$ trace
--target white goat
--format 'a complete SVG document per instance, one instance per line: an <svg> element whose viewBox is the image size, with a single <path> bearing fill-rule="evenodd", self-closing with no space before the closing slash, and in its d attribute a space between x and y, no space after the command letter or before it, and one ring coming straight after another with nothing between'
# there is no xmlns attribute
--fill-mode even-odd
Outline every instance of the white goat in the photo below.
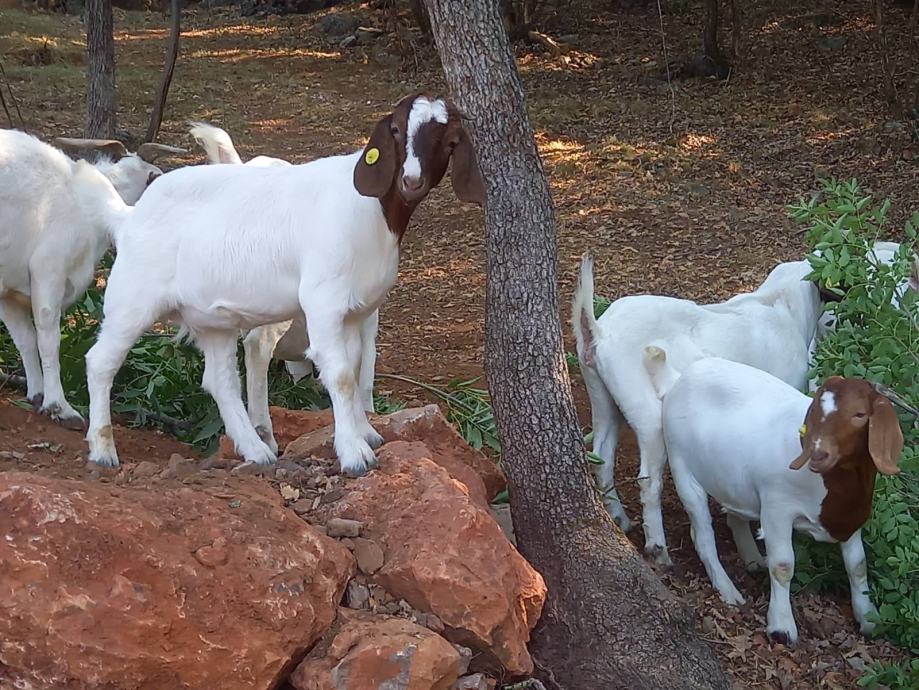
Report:
<svg viewBox="0 0 919 690"><path fill-rule="evenodd" d="M309 345L305 320L301 312L292 320L256 327L244 336L247 399L249 418L260 437L277 454L278 448L273 432L268 399L268 371L272 357L283 360L288 371L295 382L312 373L314 365L306 356ZM376 350L375 344L378 327L379 310L375 310L361 323L361 359L358 383L363 410L374 413L373 387L375 370ZM189 133L204 150L210 164L243 164L232 140L225 130L207 123L194 122ZM244 164L253 166L290 166L289 161L267 156L257 156Z"/></svg>
<svg viewBox="0 0 919 690"><path fill-rule="evenodd" d="M669 354L656 343L646 348L645 365L663 401L663 425L671 472L678 493L691 521L692 539L713 585L727 604L736 605L745 602L719 561L707 498L711 496L724 508L739 554L750 570L768 565L771 587L766 631L776 641L794 645L798 635L790 603L789 586L794 574L793 528L809 534L818 541L839 542L849 579L854 614L865 634L875 626L867 617L876 610L868 597L867 567L860 529L870 515L876 471L896 475L904 441L892 403L864 380L831 377L818 389L813 399L769 374L749 366L718 358L699 359L678 375L667 363ZM751 534L751 521L760 521L767 556L765 562ZM809 462L811 472L796 472Z"/></svg>
<svg viewBox="0 0 919 690"><path fill-rule="evenodd" d="M6 325L22 357L27 381L27 395L33 406L69 428L83 428L83 419L66 400L60 378L59 348L61 315L85 290L93 278L96 265L110 244L110 230L125 216L127 203L135 201L151 181L163 173L134 154L117 156L125 149L118 141L58 140L71 148L94 149L102 154L96 165L70 159L63 152L23 132L0 129L0 319ZM145 153L182 150L158 145L146 145Z"/></svg>
<svg viewBox="0 0 919 690"><path fill-rule="evenodd" d="M241 398L235 356L238 331L292 319L301 312L306 318L310 346L307 356L318 364L320 377L332 400L335 422L335 448L343 471L358 474L376 461L372 448L382 440L368 422L357 391L361 323L378 307L397 278L400 241L415 207L442 178L452 158L452 183L459 199L482 203L485 193L473 150L458 112L443 100L414 95L404 99L377 126L364 150L293 166L197 166L176 171L153 186L118 230L118 253L109 278L99 339L87 355L87 375L90 398L89 459L105 466L118 464L108 404L112 381L129 348L148 325L165 316L182 323L205 355L204 388L215 398L228 434L245 460L268 464L277 458L248 420Z"/></svg>
<svg viewBox="0 0 919 690"><path fill-rule="evenodd" d="M640 450L640 484L646 552L662 565L670 565L663 526L660 501L666 456L661 421L661 404L642 362L644 347L653 340L663 340L677 371L702 357L716 355L756 366L799 388L806 386L810 346L823 307L816 286L802 278L812 270L806 260L779 264L755 292L740 294L721 304L700 305L692 301L652 295L628 296L615 301L598 320L593 316L593 263L587 254L582 260L580 281L573 300L572 317L580 365L591 403L594 451L604 462L597 470L599 483L606 489L607 510L625 531L631 526L614 487L615 453L623 417L635 432Z"/></svg>

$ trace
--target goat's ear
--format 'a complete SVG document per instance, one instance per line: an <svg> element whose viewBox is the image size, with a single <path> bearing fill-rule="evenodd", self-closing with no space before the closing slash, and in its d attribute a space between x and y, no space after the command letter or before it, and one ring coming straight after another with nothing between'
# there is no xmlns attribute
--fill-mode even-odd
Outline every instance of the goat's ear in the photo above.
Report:
<svg viewBox="0 0 919 690"><path fill-rule="evenodd" d="M869 424L869 452L878 471L886 475L894 475L900 473L899 460L904 444L904 440L897 416L892 403L885 397L879 395L873 400Z"/></svg>
<svg viewBox="0 0 919 690"><path fill-rule="evenodd" d="M397 161L395 142L391 129L393 115L389 115L378 122L354 169L353 182L356 189L363 196L380 198L386 194L392 186L396 171Z"/></svg>
<svg viewBox="0 0 919 690"><path fill-rule="evenodd" d="M478 165L475 151L467 132L461 125L457 125L453 136L457 137L452 156L453 161L451 173L452 183L456 196L462 201L483 205L485 201L485 186Z"/></svg>
<svg viewBox="0 0 919 690"><path fill-rule="evenodd" d="M105 139L96 139L76 138L58 137L53 140L55 146L65 151L78 153L89 151L98 151L109 155L116 159L121 158L129 154L123 143L117 140Z"/></svg>
<svg viewBox="0 0 919 690"><path fill-rule="evenodd" d="M789 468L793 470L799 470L805 466L810 460L812 452L811 443L808 442L808 438L807 431L808 431L807 422L810 417L810 408L808 408L808 412L803 423L799 429L800 442L802 450L799 456L790 463Z"/></svg>
<svg viewBox="0 0 919 690"><path fill-rule="evenodd" d="M824 303L839 302L843 301L843 296L826 287L822 279L819 278L812 280L817 289L820 297Z"/></svg>

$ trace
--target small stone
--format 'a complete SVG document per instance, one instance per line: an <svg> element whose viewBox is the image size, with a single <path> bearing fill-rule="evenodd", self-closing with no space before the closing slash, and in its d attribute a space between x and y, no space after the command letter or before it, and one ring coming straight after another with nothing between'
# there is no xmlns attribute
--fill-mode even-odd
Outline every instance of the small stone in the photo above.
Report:
<svg viewBox="0 0 919 690"><path fill-rule="evenodd" d="M11 451L0 451L0 459L22 460L25 458L25 454L19 452Z"/></svg>
<svg viewBox="0 0 919 690"><path fill-rule="evenodd" d="M445 626L439 617L432 613L428 613L425 617L425 626L439 634L445 630ZM465 670L461 671L465 673Z"/></svg>
<svg viewBox="0 0 919 690"><path fill-rule="evenodd" d="M344 488L339 487L329 491L321 496L320 501L320 505L326 505L332 503L341 499L345 494Z"/></svg>
<svg viewBox="0 0 919 690"><path fill-rule="evenodd" d="M481 673L477 673L459 678L453 685L453 690L488 690L488 682L486 676Z"/></svg>
<svg viewBox="0 0 919 690"><path fill-rule="evenodd" d="M460 656L460 661L459 674L461 675L466 674L473 658L473 653L471 649L467 647L454 643L452 644L454 648Z"/></svg>
<svg viewBox="0 0 919 690"><path fill-rule="evenodd" d="M316 25L318 30L326 36L335 37L341 37L354 32L360 25L360 20L356 17L341 13L325 15Z"/></svg>
<svg viewBox="0 0 919 690"><path fill-rule="evenodd" d="M341 518L332 518L328 521L326 526L330 537L359 537L363 525L359 521Z"/></svg>
<svg viewBox="0 0 919 690"><path fill-rule="evenodd" d="M142 461L133 469L133 476L137 478L148 478L157 474L160 470L160 468L157 464L150 461Z"/></svg>
<svg viewBox="0 0 919 690"><path fill-rule="evenodd" d="M195 553L195 557L201 564L212 568L226 563L228 559L228 555L226 539L219 537L210 545L199 548Z"/></svg>
<svg viewBox="0 0 919 690"><path fill-rule="evenodd" d="M352 579L347 585L346 598L349 608L358 609L364 609L368 608L368 604L370 597L370 590L366 585L359 583Z"/></svg>
<svg viewBox="0 0 919 690"><path fill-rule="evenodd" d="M353 552L355 547L354 541L350 538L345 537L340 540L340 543L351 551Z"/></svg>
<svg viewBox="0 0 919 690"><path fill-rule="evenodd" d="M263 465L252 462L245 462L231 469L231 475L258 476L262 476L268 474L273 473L274 467L270 465Z"/></svg>
<svg viewBox="0 0 919 690"><path fill-rule="evenodd" d="M306 498L302 498L290 504L289 508L290 508L298 515L303 515L310 512L312 508L312 501Z"/></svg>
<svg viewBox="0 0 919 690"><path fill-rule="evenodd" d="M368 539L358 538L354 540L353 551L359 570L367 575L371 575L378 571L384 565L384 554L382 548L375 542Z"/></svg>

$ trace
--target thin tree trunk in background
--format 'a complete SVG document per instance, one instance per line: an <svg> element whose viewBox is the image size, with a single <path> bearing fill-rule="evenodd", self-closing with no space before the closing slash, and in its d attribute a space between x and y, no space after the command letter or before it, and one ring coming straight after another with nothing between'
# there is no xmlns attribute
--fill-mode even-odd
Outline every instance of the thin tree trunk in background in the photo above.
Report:
<svg viewBox="0 0 919 690"><path fill-rule="evenodd" d="M173 75L178 53L181 25L181 0L171 0L171 29L169 41L167 45L164 68L157 97L154 103L145 139L146 142L153 142L157 137L162 120L164 107Z"/></svg>
<svg viewBox="0 0 919 690"><path fill-rule="evenodd" d="M85 4L87 44L87 86L85 136L92 138L112 138L115 132L116 122L113 22L111 0L87 0Z"/></svg>
<svg viewBox="0 0 919 690"><path fill-rule="evenodd" d="M496 0L425 0L447 81L458 106L469 116L467 126L477 149L488 198L485 209L487 260L486 331L486 374L503 447L502 462L508 477L515 530L521 551L546 579L550 596L530 644L539 676L550 690L725 690L730 687L713 653L696 632L693 614L664 587L603 509L589 471L573 403L564 354L560 321L554 212L548 184L535 144L521 83Z"/></svg>
<svg viewBox="0 0 919 690"><path fill-rule="evenodd" d="M732 33L731 36L731 56L733 60L737 60L739 57L739 38L741 29L740 24L740 17L738 11L737 11L736 0L729 0L729 6L731 18Z"/></svg>
<svg viewBox="0 0 919 690"><path fill-rule="evenodd" d="M719 8L720 0L705 0L704 11L705 11L703 29L703 54L713 75L725 78L728 72L727 61L721 51L718 40L719 24Z"/></svg>
<svg viewBox="0 0 919 690"><path fill-rule="evenodd" d="M891 109L893 115L898 117L903 113L899 100L893 68L890 61L883 11L882 0L873 0L873 7L875 16L877 45L881 60L884 79L884 97Z"/></svg>

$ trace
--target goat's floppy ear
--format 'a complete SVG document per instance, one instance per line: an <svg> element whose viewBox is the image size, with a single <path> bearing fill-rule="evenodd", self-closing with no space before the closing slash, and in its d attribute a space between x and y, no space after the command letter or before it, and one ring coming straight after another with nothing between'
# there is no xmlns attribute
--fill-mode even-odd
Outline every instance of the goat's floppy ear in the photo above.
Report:
<svg viewBox="0 0 919 690"><path fill-rule="evenodd" d="M807 439L807 421L810 417L810 408L808 408L808 413L805 418L804 422L799 429L800 441L802 450L799 456L790 463L789 468L793 470L799 470L805 466L810 460L812 451L811 446Z"/></svg>
<svg viewBox="0 0 919 690"><path fill-rule="evenodd" d="M126 156L129 153L123 143L117 140L105 139L96 139L76 138L58 137L53 140L55 146L65 151L72 152L98 151L109 155L116 159Z"/></svg>
<svg viewBox="0 0 919 690"><path fill-rule="evenodd" d="M485 201L485 186L478 165L475 151L468 134L462 126L458 124L456 130L457 141L452 154L452 168L451 173L452 183L456 196L462 201L483 205Z"/></svg>
<svg viewBox="0 0 919 690"><path fill-rule="evenodd" d="M396 170L397 160L394 138L391 129L393 115L389 115L378 122L354 169L353 182L356 189L362 196L382 198L389 190L393 183Z"/></svg>
<svg viewBox="0 0 919 690"><path fill-rule="evenodd" d="M135 153L145 161L151 163L155 161L157 157L162 155L187 153L187 149L151 142L147 142L140 145Z"/></svg>
<svg viewBox="0 0 919 690"><path fill-rule="evenodd" d="M886 475L894 475L899 473L899 460L904 444L904 440L897 416L892 403L885 397L879 395L873 400L869 423L869 452L878 471Z"/></svg>

